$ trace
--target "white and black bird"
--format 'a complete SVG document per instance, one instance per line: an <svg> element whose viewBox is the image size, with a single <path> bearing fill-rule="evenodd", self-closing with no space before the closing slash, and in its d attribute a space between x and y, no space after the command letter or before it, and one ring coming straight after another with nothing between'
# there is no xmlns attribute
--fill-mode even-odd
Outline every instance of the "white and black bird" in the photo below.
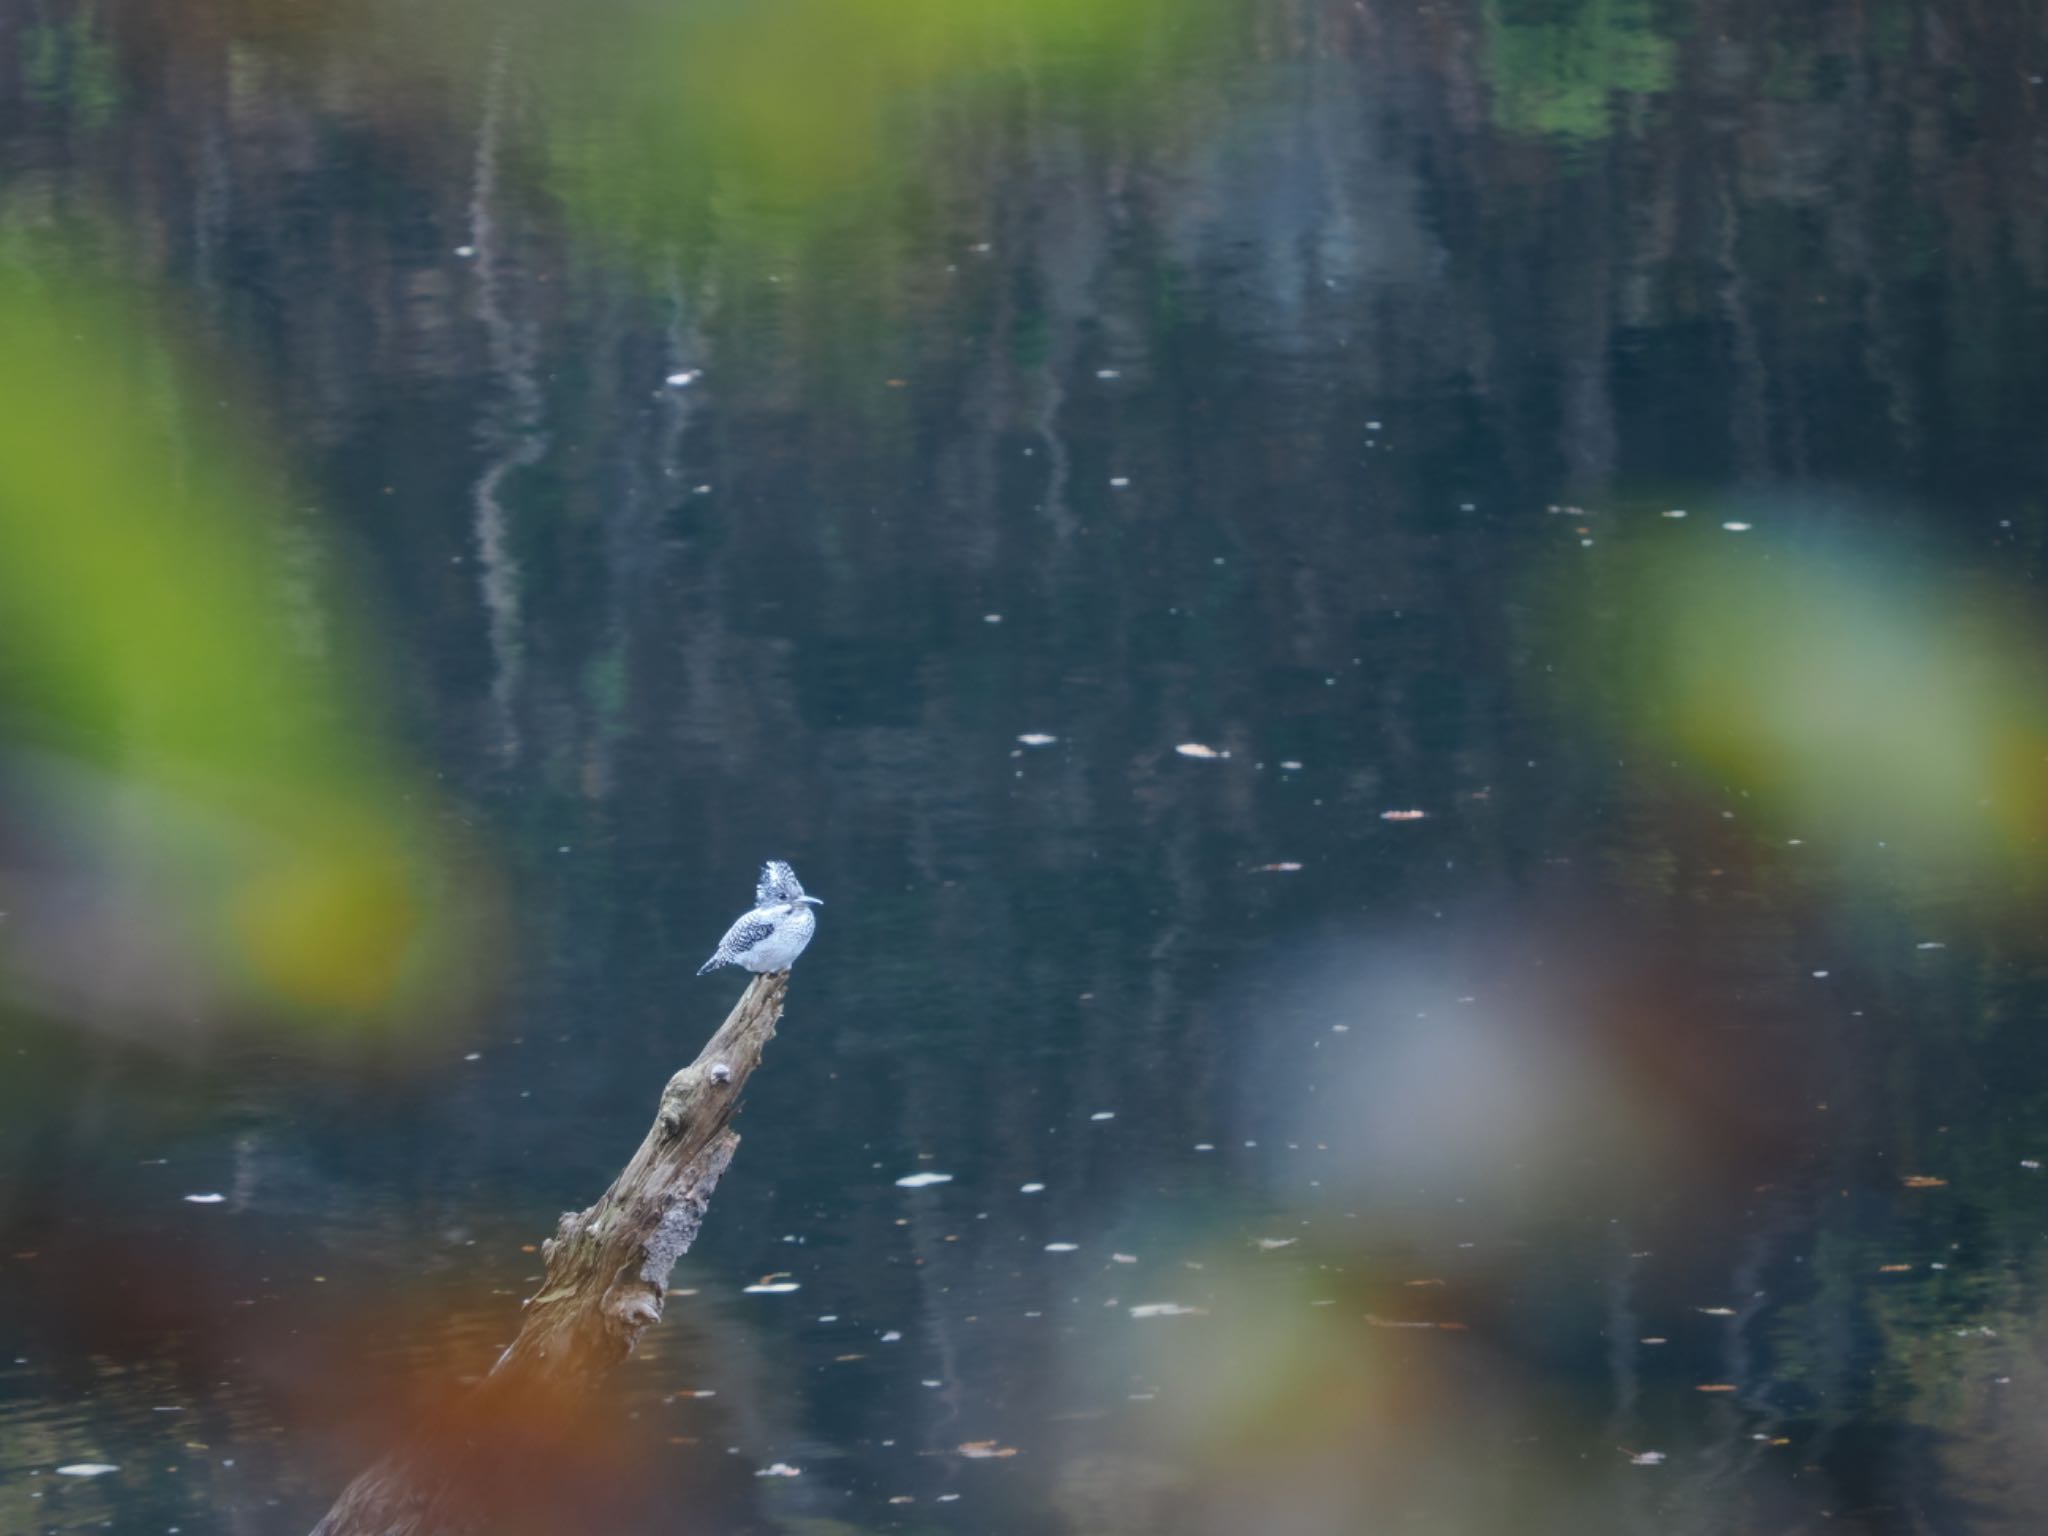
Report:
<svg viewBox="0 0 2048 1536"><path fill-rule="evenodd" d="M764 865L756 887L756 906L730 926L713 955L698 972L699 976L721 965L736 965L758 974L787 970L810 942L817 924L812 908L823 902L805 894L790 864L773 860Z"/></svg>

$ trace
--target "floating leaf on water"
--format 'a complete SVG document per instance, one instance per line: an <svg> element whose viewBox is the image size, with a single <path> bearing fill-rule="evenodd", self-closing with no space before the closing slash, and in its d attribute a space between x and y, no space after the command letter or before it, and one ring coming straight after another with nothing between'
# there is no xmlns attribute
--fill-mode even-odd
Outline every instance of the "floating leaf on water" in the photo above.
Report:
<svg viewBox="0 0 2048 1536"><path fill-rule="evenodd" d="M965 1442L958 1447L959 1454L968 1459L999 1459L1013 1457L1017 1454L1016 1448L999 1445L995 1440Z"/></svg>
<svg viewBox="0 0 2048 1536"><path fill-rule="evenodd" d="M1897 1273L1908 1272L1914 1267L1910 1264L1898 1263L1881 1265L1878 1269L1878 1273Z"/></svg>
<svg viewBox="0 0 2048 1536"><path fill-rule="evenodd" d="M1201 743L1191 742L1177 745L1174 749L1177 754L1193 759L1208 760L1228 757L1227 751L1221 751Z"/></svg>
<svg viewBox="0 0 2048 1536"><path fill-rule="evenodd" d="M921 1172L898 1178L895 1182L897 1187L915 1189L952 1182L954 1176L948 1173L930 1172Z"/></svg>
<svg viewBox="0 0 2048 1536"><path fill-rule="evenodd" d="M1737 1390L1736 1385L1724 1383L1698 1384L1694 1390L1704 1393L1731 1393Z"/></svg>
<svg viewBox="0 0 2048 1536"><path fill-rule="evenodd" d="M1946 1187L1948 1183L1947 1179L1921 1174L1905 1176L1901 1182L1905 1188L1916 1189Z"/></svg>

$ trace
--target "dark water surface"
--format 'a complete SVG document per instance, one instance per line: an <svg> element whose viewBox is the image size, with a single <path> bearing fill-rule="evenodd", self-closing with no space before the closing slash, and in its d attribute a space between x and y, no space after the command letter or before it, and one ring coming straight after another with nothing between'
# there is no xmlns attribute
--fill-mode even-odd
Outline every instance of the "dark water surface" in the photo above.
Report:
<svg viewBox="0 0 2048 1536"><path fill-rule="evenodd" d="M500 925L472 966L485 1001L403 1051L229 1031L166 1044L31 1011L9 1025L0 1161L0 1526L7 1531L298 1531L426 1391L486 1368L539 1274L533 1245L605 1185L739 983L692 974L774 855L828 902L680 1293L578 1450L588 1531L2022 1532L2047 1524L2048 1042L2040 735L2036 629L2048 544L2048 17L2039 5L1480 0L885 12L850 3L443 11L221 3L0 10L0 251L146 284L292 475L291 548L353 581L389 726L441 793Z"/></svg>

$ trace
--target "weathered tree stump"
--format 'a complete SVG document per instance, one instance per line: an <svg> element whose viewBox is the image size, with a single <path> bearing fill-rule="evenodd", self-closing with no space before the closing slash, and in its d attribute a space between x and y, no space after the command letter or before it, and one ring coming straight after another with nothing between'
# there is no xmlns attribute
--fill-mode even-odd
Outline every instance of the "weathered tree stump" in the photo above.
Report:
<svg viewBox="0 0 2048 1536"><path fill-rule="evenodd" d="M675 1074L663 1091L653 1125L612 1186L588 1210L562 1214L555 1236L542 1245L546 1271L540 1291L526 1301L519 1333L451 1419L382 1458L352 1482L317 1526L312 1536L450 1536L502 1527L520 1457L545 1452L534 1426L566 1423L593 1384L632 1353L644 1331L660 1319L672 1264L694 1242L713 1192L740 1139L729 1127L738 1100L781 1016L789 973L757 976L695 1061Z"/></svg>

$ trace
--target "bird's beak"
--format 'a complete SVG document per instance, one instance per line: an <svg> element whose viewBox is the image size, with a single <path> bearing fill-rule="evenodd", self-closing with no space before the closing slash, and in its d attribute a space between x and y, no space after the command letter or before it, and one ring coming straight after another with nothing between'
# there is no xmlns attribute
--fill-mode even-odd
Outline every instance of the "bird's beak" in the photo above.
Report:
<svg viewBox="0 0 2048 1536"><path fill-rule="evenodd" d="M822 899L812 896L806 896L799 899L804 902L813 905L823 905Z"/></svg>

